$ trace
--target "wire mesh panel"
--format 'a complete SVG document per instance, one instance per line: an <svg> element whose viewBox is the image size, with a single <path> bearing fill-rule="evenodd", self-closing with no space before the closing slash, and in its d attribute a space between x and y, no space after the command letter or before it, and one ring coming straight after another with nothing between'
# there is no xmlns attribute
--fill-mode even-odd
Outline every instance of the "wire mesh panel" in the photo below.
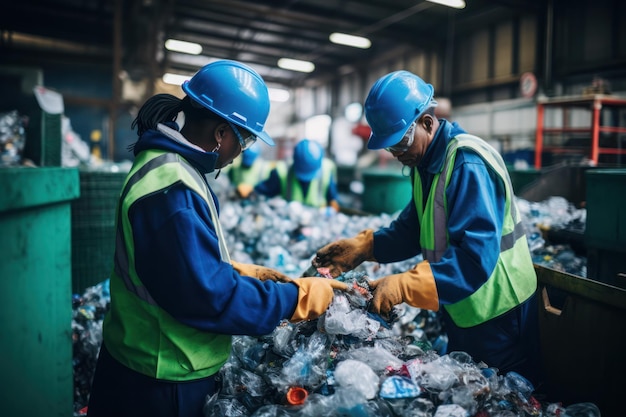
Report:
<svg viewBox="0 0 626 417"><path fill-rule="evenodd" d="M125 178L127 173L98 172L82 171L80 175L80 198L72 203L72 292L80 294L87 288L94 285L108 278L112 267L115 241L115 221L117 201Z"/></svg>

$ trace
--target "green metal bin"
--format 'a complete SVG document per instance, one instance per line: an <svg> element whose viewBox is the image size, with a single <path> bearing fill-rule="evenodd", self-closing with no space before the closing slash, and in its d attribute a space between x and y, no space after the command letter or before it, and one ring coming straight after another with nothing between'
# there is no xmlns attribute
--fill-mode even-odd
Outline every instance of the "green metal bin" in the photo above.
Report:
<svg viewBox="0 0 626 417"><path fill-rule="evenodd" d="M585 402L592 402L598 406L603 417L621 417L625 414L622 396L626 390L626 328L623 324L626 320L626 289L618 288L607 284L565 273L541 266L535 265L539 285L538 290L541 301L539 305L539 318L541 342L546 381L540 390L548 395L550 401L563 403L567 405Z"/></svg>
<svg viewBox="0 0 626 417"><path fill-rule="evenodd" d="M70 417L73 413L73 395L71 321L72 317L71 290L71 249L70 202L79 196L78 170L69 168L0 168L0 246L3 250L0 265L0 355L0 415L7 417L29 416L36 417Z"/></svg>
<svg viewBox="0 0 626 417"><path fill-rule="evenodd" d="M80 171L80 198L72 202L72 291L77 294L82 294L86 288L93 286L107 279L112 269L115 246L115 227L117 203L127 172L91 171Z"/></svg>
<svg viewBox="0 0 626 417"><path fill-rule="evenodd" d="M391 214L403 209L410 200L412 193L412 186L410 181L410 177L403 176L401 170L395 168L391 169L385 168L369 168L362 171L362 179L364 187L364 191L362 197L362 207L363 211L374 214L387 213Z"/></svg>

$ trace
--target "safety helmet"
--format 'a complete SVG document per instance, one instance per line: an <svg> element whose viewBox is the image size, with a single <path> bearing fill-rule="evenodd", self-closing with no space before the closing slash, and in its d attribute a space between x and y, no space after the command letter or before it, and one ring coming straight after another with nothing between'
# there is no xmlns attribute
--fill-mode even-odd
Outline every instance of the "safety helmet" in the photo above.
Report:
<svg viewBox="0 0 626 417"><path fill-rule="evenodd" d="M429 108L438 104L433 100L434 90L432 85L425 82L418 76L407 71L402 70L390 73L380 78L372 87L366 99L364 107L366 119L372 130L368 141L368 149L382 149L396 144L401 141L411 125L418 118Z"/></svg>
<svg viewBox="0 0 626 417"><path fill-rule="evenodd" d="M196 102L232 123L252 133L269 145L274 146L272 138L263 130L270 110L270 103L268 89L263 79L255 70L237 61L221 60L209 64L200 69L192 78L182 84L182 88L187 95Z"/></svg>
<svg viewBox="0 0 626 417"><path fill-rule="evenodd" d="M255 161L261 153L260 143L256 142L249 148L242 152L242 160L241 162L243 167L248 167L252 166Z"/></svg>
<svg viewBox="0 0 626 417"><path fill-rule="evenodd" d="M321 168L324 155L324 149L319 143L308 139L302 139L296 146L294 150L293 161L295 175L299 180L309 182L317 175Z"/></svg>

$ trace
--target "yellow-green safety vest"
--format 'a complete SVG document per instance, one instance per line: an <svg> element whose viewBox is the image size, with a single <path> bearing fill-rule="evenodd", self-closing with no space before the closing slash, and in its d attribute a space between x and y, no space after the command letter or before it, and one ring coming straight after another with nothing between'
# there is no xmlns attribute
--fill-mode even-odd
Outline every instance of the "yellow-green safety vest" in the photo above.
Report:
<svg viewBox="0 0 626 417"><path fill-rule="evenodd" d="M305 198L300 182L296 178L293 166L287 167L286 163L279 163L276 167L281 183L281 194L284 199L288 201L297 201L312 207L326 207L328 204L326 196L329 188L332 175L335 171L335 166L333 162L325 158L322 160L321 175L315 178L310 182L308 191Z"/></svg>
<svg viewBox="0 0 626 417"><path fill-rule="evenodd" d="M258 159L249 167L244 167L241 163L241 158L239 158L239 163L232 165L230 169L231 171L230 177L233 184L249 184L253 186L267 178L271 169L271 164L264 160Z"/></svg>
<svg viewBox="0 0 626 417"><path fill-rule="evenodd" d="M129 216L129 212L133 204L142 198L165 189L181 181L205 200L209 207L220 245L221 260L231 262L224 242L213 198L201 174L178 154L152 150L139 153L124 185L118 206L115 260L114 270L110 278L111 302L110 309L103 323L104 344L116 360L135 371L154 378L172 381L185 381L207 377L216 373L229 357L232 338L228 335L210 333L182 324L157 305L138 276L135 267L134 241Z"/></svg>
<svg viewBox="0 0 626 417"><path fill-rule="evenodd" d="M515 203L513 190L504 162L498 153L492 147L482 140L469 134L460 134L451 140L446 151L446 158L442 171L434 176L431 189L424 207L422 185L419 175L415 175L414 184L414 198L421 227L420 242L424 258L433 264L440 260L449 245L449 238L447 228L447 208L446 189L450 180L458 148L468 148L474 150L498 175L505 185L506 192L505 213L499 256L496 265L489 278L478 290L468 297L456 303L444 306L455 323L460 327L470 327L483 323L504 313L524 302L536 291L537 285L536 277L523 225Z"/></svg>

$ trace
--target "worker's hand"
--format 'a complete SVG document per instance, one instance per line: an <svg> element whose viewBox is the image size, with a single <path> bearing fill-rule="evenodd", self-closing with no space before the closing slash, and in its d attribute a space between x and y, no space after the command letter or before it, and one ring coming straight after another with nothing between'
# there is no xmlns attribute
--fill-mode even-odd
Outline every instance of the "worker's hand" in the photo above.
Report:
<svg viewBox="0 0 626 417"><path fill-rule="evenodd" d="M237 185L236 190L239 197L244 198L244 199L249 197L252 192L254 191L254 187L252 185L244 183L240 183L242 184Z"/></svg>
<svg viewBox="0 0 626 417"><path fill-rule="evenodd" d="M328 204L336 211L334 212L338 212L340 211L340 207L338 202L336 201L338 200L333 200Z"/></svg>
<svg viewBox="0 0 626 417"><path fill-rule="evenodd" d="M373 298L371 302L370 308L373 312L386 314L396 305L404 302L412 306L433 311L438 311L439 307L439 302L437 290L433 275L428 261L422 261L413 269L403 273L391 275L375 280L369 282L370 287L373 291Z"/></svg>
<svg viewBox="0 0 626 417"><path fill-rule="evenodd" d="M253 264L245 264L230 260L233 267L240 275L249 276L256 278L262 281L266 281L269 280L277 282L292 282L293 280L289 277L276 270L262 266Z"/></svg>
<svg viewBox="0 0 626 417"><path fill-rule="evenodd" d="M348 289L348 285L342 282L332 279L324 278L311 277L307 278L298 278L291 281L299 287L298 298L298 303L290 321L294 323L306 320L312 320L317 318L327 310L334 296L334 289L345 291Z"/></svg>
<svg viewBox="0 0 626 417"><path fill-rule="evenodd" d="M330 273L334 278L340 275L344 272L352 270L365 261L374 261L373 250L373 230L367 229L362 231L354 237L340 240L329 244L318 250L316 256L312 261L312 265L317 268L324 267L328 267Z"/></svg>

